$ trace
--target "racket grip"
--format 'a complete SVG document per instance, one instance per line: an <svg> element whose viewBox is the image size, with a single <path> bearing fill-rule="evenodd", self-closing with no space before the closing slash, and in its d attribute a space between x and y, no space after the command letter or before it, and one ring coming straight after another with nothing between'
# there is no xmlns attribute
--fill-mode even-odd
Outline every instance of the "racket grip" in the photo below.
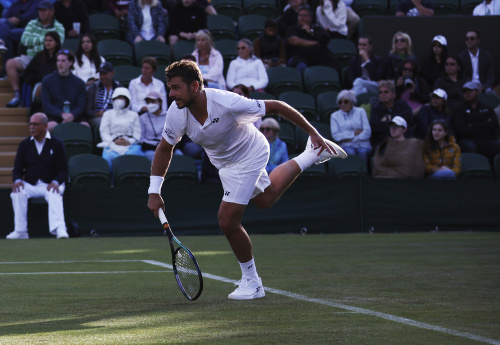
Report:
<svg viewBox="0 0 500 345"><path fill-rule="evenodd" d="M164 224L168 223L168 222L163 210L160 207L159 212L159 218L162 224Z"/></svg>

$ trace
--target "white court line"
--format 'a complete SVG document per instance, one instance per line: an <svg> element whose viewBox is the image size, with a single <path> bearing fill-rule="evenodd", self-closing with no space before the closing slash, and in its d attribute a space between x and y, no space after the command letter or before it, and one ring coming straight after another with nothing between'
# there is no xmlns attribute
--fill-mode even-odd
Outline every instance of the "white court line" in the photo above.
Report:
<svg viewBox="0 0 500 345"><path fill-rule="evenodd" d="M164 271L104 271L98 272L100 271L82 272L27 272L17 273L19 272L11 273L0 273L0 277L2 275L41 275L62 274L110 274L131 273L161 273L172 272L170 271L166 271L162 270Z"/></svg>
<svg viewBox="0 0 500 345"><path fill-rule="evenodd" d="M318 299L305 296L286 291L275 289L265 287L265 291L299 300L333 307L346 310L353 312L376 317L403 324L439 332L489 344L500 345L500 341L497 340L476 335L466 332L462 332L421 322L406 318L362 308L346 305L345 304ZM234 280L219 276L206 273L202 273L203 277L206 278L229 283L236 283L236 280ZM158 266L172 269L173 267L168 264L152 260L142 260L143 262Z"/></svg>

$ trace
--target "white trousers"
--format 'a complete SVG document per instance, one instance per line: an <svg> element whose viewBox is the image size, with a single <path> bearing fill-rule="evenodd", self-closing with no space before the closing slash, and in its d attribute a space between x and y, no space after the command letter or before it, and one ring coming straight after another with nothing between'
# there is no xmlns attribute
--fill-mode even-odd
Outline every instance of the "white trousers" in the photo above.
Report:
<svg viewBox="0 0 500 345"><path fill-rule="evenodd" d="M27 232L27 218L28 198L42 197L48 202L48 213L49 229L51 234L57 235L57 229L60 228L66 230L64 215L63 200L62 196L64 192L65 187L64 183L59 186L59 194L53 190L49 192L47 189L48 184L40 181L34 186L24 181L24 188L19 192L13 192L9 195L11 196L14 213L14 231L23 232Z"/></svg>

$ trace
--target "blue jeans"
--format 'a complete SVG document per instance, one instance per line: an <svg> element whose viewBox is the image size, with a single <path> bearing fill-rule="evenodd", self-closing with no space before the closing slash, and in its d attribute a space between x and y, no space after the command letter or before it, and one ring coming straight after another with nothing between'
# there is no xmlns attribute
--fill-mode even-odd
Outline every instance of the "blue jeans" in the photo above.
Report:
<svg viewBox="0 0 500 345"><path fill-rule="evenodd" d="M453 171L448 169L449 170L440 170L435 172L428 177L430 179L441 179L454 180L455 178L455 174Z"/></svg>
<svg viewBox="0 0 500 345"><path fill-rule="evenodd" d="M353 86L352 91L354 91L356 95L357 95L370 92L377 93L378 91L378 85L377 81L365 80L361 78L356 78L353 83Z"/></svg>
<svg viewBox="0 0 500 345"><path fill-rule="evenodd" d="M13 51L14 47L13 42L19 42L24 31L24 28L18 28L13 24L5 18L0 18L0 38L4 41L6 46L8 50L4 55L4 64L9 59L14 56Z"/></svg>
<svg viewBox="0 0 500 345"><path fill-rule="evenodd" d="M110 167L110 171L112 174L112 161L116 158L120 156L120 154L115 151L112 150L108 147L103 150L102 156L108 163ZM140 145L136 144L132 145L131 145L124 155L135 155L144 156L144 154L142 150Z"/></svg>
<svg viewBox="0 0 500 345"><path fill-rule="evenodd" d="M350 146L341 146L348 155L356 155L360 157L368 163L372 150L371 148L365 148L363 147L357 148Z"/></svg>

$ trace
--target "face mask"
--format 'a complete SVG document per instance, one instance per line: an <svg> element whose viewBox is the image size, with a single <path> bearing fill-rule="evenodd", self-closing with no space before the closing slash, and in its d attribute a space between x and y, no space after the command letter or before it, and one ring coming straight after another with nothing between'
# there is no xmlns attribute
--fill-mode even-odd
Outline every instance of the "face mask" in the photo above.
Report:
<svg viewBox="0 0 500 345"><path fill-rule="evenodd" d="M159 108L159 104L151 103L150 103L146 105L147 108L149 113L155 113Z"/></svg>
<svg viewBox="0 0 500 345"><path fill-rule="evenodd" d="M120 110L124 108L126 103L125 100L121 99L115 99L113 102L113 109L116 110Z"/></svg>

